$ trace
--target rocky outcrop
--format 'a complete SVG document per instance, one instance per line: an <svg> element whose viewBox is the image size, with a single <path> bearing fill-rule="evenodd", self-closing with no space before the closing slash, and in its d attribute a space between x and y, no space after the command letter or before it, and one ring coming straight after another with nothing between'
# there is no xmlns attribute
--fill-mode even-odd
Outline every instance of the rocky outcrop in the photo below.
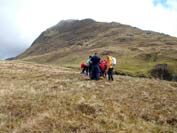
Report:
<svg viewBox="0 0 177 133"><path fill-rule="evenodd" d="M157 65L152 69L151 74L153 77L165 80L173 81L177 81L177 75L172 73L168 65L169 64L159 64Z"/></svg>

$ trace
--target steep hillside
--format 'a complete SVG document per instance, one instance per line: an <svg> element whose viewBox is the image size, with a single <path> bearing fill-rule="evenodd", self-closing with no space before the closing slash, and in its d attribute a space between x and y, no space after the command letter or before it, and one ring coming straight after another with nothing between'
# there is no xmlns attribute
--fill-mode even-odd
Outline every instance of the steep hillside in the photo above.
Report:
<svg viewBox="0 0 177 133"><path fill-rule="evenodd" d="M173 74L177 74L177 38L151 31L144 31L137 28L122 24L113 22L111 23L97 22L93 20L89 19L83 20L68 20L62 21L56 25L48 29L41 34L33 43L30 48L16 58L17 59L41 63L48 63L59 64L64 66L75 67L79 67L79 65L82 60L86 60L87 57L95 52L100 54L101 58L105 58L109 54L115 56L118 60L118 64L115 69L115 70L119 72L124 73L131 75L147 76L151 76L150 71L155 65L160 64L168 64L169 67Z"/></svg>
<svg viewBox="0 0 177 133"><path fill-rule="evenodd" d="M72 133L97 133L103 133L107 132L116 133L120 132L133 133L177 133L177 82L172 82L139 78L134 78L126 76L115 76L115 81L109 83L107 80L93 81L87 80L88 78L79 74L79 72L69 68L53 66L51 65L40 65L40 64L12 61L0 62L0 133L48 133L50 132L55 133L63 132Z"/></svg>

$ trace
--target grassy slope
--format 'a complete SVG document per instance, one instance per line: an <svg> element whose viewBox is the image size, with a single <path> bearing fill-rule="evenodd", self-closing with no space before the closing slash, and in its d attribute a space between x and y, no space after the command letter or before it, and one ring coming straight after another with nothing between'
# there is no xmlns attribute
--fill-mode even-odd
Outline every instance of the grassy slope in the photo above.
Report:
<svg viewBox="0 0 177 133"><path fill-rule="evenodd" d="M41 65L33 63L19 62L0 62L0 132L5 133L10 133L35 132L54 132L52 133L64 132L116 132L120 131L125 132L155 132L177 132L177 83L173 82L139 78L133 78L126 76L116 76L114 82L109 82L106 80L94 81L90 81L85 77L79 74L79 72L72 69L57 66L47 65Z"/></svg>
<svg viewBox="0 0 177 133"><path fill-rule="evenodd" d="M54 64L61 65L66 67L79 68L82 61L87 59L90 54L91 56L94 52L98 52L101 58L105 59L108 54L112 55L117 58L117 60L118 64L115 66L115 70L120 72L127 73L127 74L135 76L144 75L148 77L150 76L150 71L155 65L164 63L169 65L172 72L177 74L177 55L176 50L177 52L177 48L174 44L174 46L168 46L162 45L153 49L151 46L147 47L130 46L126 44L119 45L116 44L112 45L106 46L102 48L86 48L75 46L71 48L70 47L45 54L41 55L34 56L30 56L22 60L27 61L34 62L44 64ZM165 48L165 51L161 50ZM174 50L174 52L170 51Z"/></svg>

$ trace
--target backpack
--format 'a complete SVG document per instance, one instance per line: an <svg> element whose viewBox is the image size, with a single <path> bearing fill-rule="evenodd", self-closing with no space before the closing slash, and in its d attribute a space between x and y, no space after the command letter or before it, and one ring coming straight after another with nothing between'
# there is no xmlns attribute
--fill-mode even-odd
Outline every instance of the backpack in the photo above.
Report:
<svg viewBox="0 0 177 133"><path fill-rule="evenodd" d="M112 65L116 65L117 61L116 63L116 58L114 57L112 57Z"/></svg>

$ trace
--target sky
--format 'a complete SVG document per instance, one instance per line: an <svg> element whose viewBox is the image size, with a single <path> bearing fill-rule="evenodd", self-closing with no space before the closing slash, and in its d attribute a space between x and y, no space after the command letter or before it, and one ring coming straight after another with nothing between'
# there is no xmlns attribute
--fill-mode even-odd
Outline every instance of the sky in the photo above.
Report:
<svg viewBox="0 0 177 133"><path fill-rule="evenodd" d="M126 24L137 27L144 30L150 30L171 35L177 37L177 0L0 0L0 59L4 59L16 56L22 52L26 49L31 46L32 42L44 31L48 28L58 23L59 21L69 19L82 19L89 18L93 19L97 21L106 22L119 22L123 24Z"/></svg>

